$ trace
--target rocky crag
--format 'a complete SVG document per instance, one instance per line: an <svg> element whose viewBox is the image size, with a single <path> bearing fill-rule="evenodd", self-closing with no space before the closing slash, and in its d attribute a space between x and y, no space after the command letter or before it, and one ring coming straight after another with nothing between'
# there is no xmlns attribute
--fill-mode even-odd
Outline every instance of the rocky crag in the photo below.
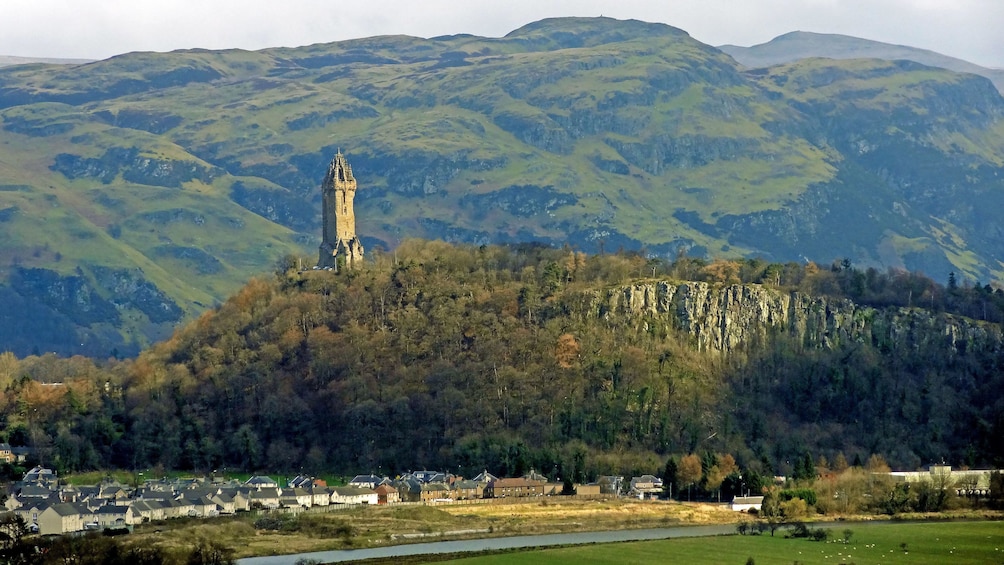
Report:
<svg viewBox="0 0 1004 565"><path fill-rule="evenodd" d="M729 354L741 352L747 345L762 342L773 334L786 334L811 347L832 347L853 342L866 342L883 350L903 348L942 352L948 356L963 354L970 350L1000 352L1004 343L1000 326L953 315L937 314L918 308L897 308L879 309L858 305L849 300L810 296L797 292L785 292L758 285L716 285L700 282L679 283L661 281L635 284L598 293L591 314L597 317L631 317L637 319L640 330L649 331L659 324L690 334L699 349Z"/></svg>

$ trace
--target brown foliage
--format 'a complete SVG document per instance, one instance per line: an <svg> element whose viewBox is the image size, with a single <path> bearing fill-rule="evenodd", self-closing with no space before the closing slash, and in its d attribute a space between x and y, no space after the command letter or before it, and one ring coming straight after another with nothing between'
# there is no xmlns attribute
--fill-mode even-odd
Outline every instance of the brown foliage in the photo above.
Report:
<svg viewBox="0 0 1004 565"><path fill-rule="evenodd" d="M678 470L678 477L682 484L690 486L697 483L702 478L702 471L701 458L696 454L692 453L681 458Z"/></svg>
<svg viewBox="0 0 1004 565"><path fill-rule="evenodd" d="M738 275L742 266L737 261L716 260L703 268L702 273L709 282L713 282L727 284L738 284L741 282Z"/></svg>
<svg viewBox="0 0 1004 565"><path fill-rule="evenodd" d="M563 369L570 369L578 365L580 350L580 344L572 334L566 333L559 336L557 346L555 350L555 359L559 367Z"/></svg>

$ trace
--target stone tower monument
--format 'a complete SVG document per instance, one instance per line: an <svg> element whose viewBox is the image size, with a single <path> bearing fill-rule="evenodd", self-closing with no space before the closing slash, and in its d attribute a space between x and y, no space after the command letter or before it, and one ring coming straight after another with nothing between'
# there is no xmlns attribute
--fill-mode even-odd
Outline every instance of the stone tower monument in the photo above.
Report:
<svg viewBox="0 0 1004 565"><path fill-rule="evenodd" d="M355 221L353 202L357 186L350 166L339 150L334 157L322 184L322 242L319 249L319 267L350 268L361 264L364 250L355 231Z"/></svg>

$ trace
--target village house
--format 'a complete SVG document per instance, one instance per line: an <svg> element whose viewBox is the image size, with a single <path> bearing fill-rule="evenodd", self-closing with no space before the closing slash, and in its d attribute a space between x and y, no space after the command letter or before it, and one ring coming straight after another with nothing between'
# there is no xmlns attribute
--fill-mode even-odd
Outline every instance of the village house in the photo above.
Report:
<svg viewBox="0 0 1004 565"><path fill-rule="evenodd" d="M523 497L539 496L543 496L545 481L535 480L531 480L523 478L502 478L488 483L483 492L483 498L490 498Z"/></svg>
<svg viewBox="0 0 1004 565"><path fill-rule="evenodd" d="M325 486L314 484L307 489L311 496L311 506L328 506L331 502L331 491Z"/></svg>
<svg viewBox="0 0 1004 565"><path fill-rule="evenodd" d="M485 485L474 480L459 480L454 483L453 488L454 493L453 498L457 500L461 500L476 499L482 496Z"/></svg>
<svg viewBox="0 0 1004 565"><path fill-rule="evenodd" d="M759 512L762 506L764 496L744 496L746 497L735 496L730 505L731 510L739 512L748 512L752 510Z"/></svg>
<svg viewBox="0 0 1004 565"><path fill-rule="evenodd" d="M378 486L386 481L389 482L387 479L371 474L367 475L358 475L348 482L346 486L374 489Z"/></svg>
<svg viewBox="0 0 1004 565"><path fill-rule="evenodd" d="M249 511L251 507L250 493L254 491L245 487L221 487L219 490L221 497L225 496L231 498L235 512Z"/></svg>
<svg viewBox="0 0 1004 565"><path fill-rule="evenodd" d="M408 476L395 481L392 486L396 488L398 492L400 501L405 502L420 502L421 498L421 491L422 483L416 478Z"/></svg>
<svg viewBox="0 0 1004 565"><path fill-rule="evenodd" d="M229 515L235 514L237 510L233 496L225 493L220 493L212 496L210 498L217 506L220 514Z"/></svg>
<svg viewBox="0 0 1004 565"><path fill-rule="evenodd" d="M420 501L424 503L436 501L440 501L451 500L453 492L447 484L440 482L433 483L421 484Z"/></svg>
<svg viewBox="0 0 1004 565"><path fill-rule="evenodd" d="M313 503L313 494L305 488L292 488L289 493L296 501L296 505L306 508L311 507Z"/></svg>
<svg viewBox="0 0 1004 565"><path fill-rule="evenodd" d="M37 527L39 516L43 510L49 506L49 504L42 501L36 501L29 504L26 504L14 510L13 513L17 516L21 517L27 524L32 525L34 524Z"/></svg>
<svg viewBox="0 0 1004 565"><path fill-rule="evenodd" d="M138 520L144 522L164 520L165 518L164 505L162 501L156 500L137 500L132 503L131 507L136 515Z"/></svg>
<svg viewBox="0 0 1004 565"><path fill-rule="evenodd" d="M489 483L498 479L499 478L490 473L486 470L484 470L470 480L487 485Z"/></svg>
<svg viewBox="0 0 1004 565"><path fill-rule="evenodd" d="M35 499L42 500L50 498L59 492L55 489L42 484L33 483L29 484L26 484L18 490L18 498L22 500L29 499Z"/></svg>
<svg viewBox="0 0 1004 565"><path fill-rule="evenodd" d="M378 495L374 490L366 488L354 487L336 487L332 488L331 501L332 504L367 504L378 505Z"/></svg>
<svg viewBox="0 0 1004 565"><path fill-rule="evenodd" d="M378 504L384 505L387 504L392 504L400 502L399 491L389 484L381 484L374 489L378 496Z"/></svg>
<svg viewBox="0 0 1004 565"><path fill-rule="evenodd" d="M82 509L70 503L59 503L48 506L38 514L37 522L40 535L60 535L84 530L84 515L90 513L86 509Z"/></svg>
<svg viewBox="0 0 1004 565"><path fill-rule="evenodd" d="M422 483L440 482L444 483L448 481L448 477L446 473L438 471L433 471L423 470L421 471L415 471L410 474Z"/></svg>
<svg viewBox="0 0 1004 565"><path fill-rule="evenodd" d="M663 489L663 480L653 475L647 474L639 477L632 477L630 484L629 494L640 499L649 499L658 498L662 495Z"/></svg>
<svg viewBox="0 0 1004 565"><path fill-rule="evenodd" d="M303 475L299 475L291 479L287 483L287 487L292 488L308 488L313 485L313 479L309 477Z"/></svg>
<svg viewBox="0 0 1004 565"><path fill-rule="evenodd" d="M25 474L21 482L25 484L32 483L41 484L47 486L56 484L57 480L56 474L53 470L39 466L35 466Z"/></svg>
<svg viewBox="0 0 1004 565"><path fill-rule="evenodd" d="M186 494L183 498L185 503L191 505L191 509L188 511L188 515L194 517L215 517L219 515L219 507L215 501L205 495L201 496Z"/></svg>
<svg viewBox="0 0 1004 565"><path fill-rule="evenodd" d="M100 507L92 512L98 525L103 528L121 528L133 525L140 522L141 518L131 506L119 506L110 504Z"/></svg>
<svg viewBox="0 0 1004 565"><path fill-rule="evenodd" d="M249 478L244 484L245 486L256 489L275 488L279 486L277 482L268 476L260 476L256 475Z"/></svg>
<svg viewBox="0 0 1004 565"><path fill-rule="evenodd" d="M253 490L249 494L251 508L256 508L275 509L280 507L281 492L278 488L272 487L270 488L261 488L257 490Z"/></svg>

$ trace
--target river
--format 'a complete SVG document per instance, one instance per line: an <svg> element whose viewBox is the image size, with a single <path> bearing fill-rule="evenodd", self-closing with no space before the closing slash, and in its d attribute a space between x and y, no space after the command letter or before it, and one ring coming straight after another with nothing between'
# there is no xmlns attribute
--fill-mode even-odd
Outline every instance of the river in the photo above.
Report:
<svg viewBox="0 0 1004 565"><path fill-rule="evenodd" d="M422 543L353 550L338 550L238 559L238 565L294 565L299 559L316 560L323 563L352 561L365 559L430 554L472 552L491 550L600 543L653 540L687 537L713 536L736 533L735 524L729 525L695 526L649 529L591 532L488 538L468 540Z"/></svg>

